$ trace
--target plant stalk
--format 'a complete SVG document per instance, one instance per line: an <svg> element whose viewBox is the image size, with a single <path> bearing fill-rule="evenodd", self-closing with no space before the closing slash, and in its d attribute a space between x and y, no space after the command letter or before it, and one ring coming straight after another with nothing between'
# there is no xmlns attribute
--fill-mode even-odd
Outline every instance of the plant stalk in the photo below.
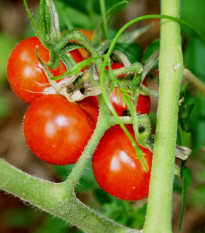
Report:
<svg viewBox="0 0 205 233"><path fill-rule="evenodd" d="M147 211L145 224L144 227L144 233L171 233L172 231L171 223L172 201L174 171L175 153L177 131L178 111L178 104L180 87L183 71L183 62L181 46L180 25L176 22L166 19L162 19L161 24L161 32L159 65L160 69L160 84L159 101L157 117L156 139L155 143L151 177ZM179 17L179 0L161 0L161 14L177 17Z"/></svg>
<svg viewBox="0 0 205 233"><path fill-rule="evenodd" d="M39 208L40 209L60 218L76 226L86 233L92 233L96 232L101 233L109 232L118 233L138 233L139 231L127 228L109 219L104 217L88 207L78 200L75 195L65 182L63 183L54 183L37 178L23 172L9 164L1 158L0 160L0 190L10 193L24 201L29 203Z"/></svg>

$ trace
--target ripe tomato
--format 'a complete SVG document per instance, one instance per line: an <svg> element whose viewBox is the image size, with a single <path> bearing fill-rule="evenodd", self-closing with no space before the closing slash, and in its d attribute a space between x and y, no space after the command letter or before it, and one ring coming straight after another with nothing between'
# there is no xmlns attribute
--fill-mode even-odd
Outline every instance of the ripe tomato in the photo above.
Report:
<svg viewBox="0 0 205 233"><path fill-rule="evenodd" d="M87 112L91 109L87 108L80 108L77 104L68 102L63 96L50 94L42 96L32 102L27 111L24 120L24 135L27 143L33 153L45 162L57 165L61 165L72 164L76 162L80 156L90 137L95 127L95 122Z"/></svg>
<svg viewBox="0 0 205 233"><path fill-rule="evenodd" d="M86 112L93 120L95 124L96 125L99 113L99 108L97 98L96 96L92 96L88 97L84 99L83 100L78 102L78 106Z"/></svg>
<svg viewBox="0 0 205 233"><path fill-rule="evenodd" d="M30 103L38 97L44 94L44 88L51 86L48 82L47 78L43 71L42 67L35 54L36 45L38 49L39 56L43 59L44 63L49 61L49 51L45 48L43 46L37 37L32 37L26 39L22 41L15 47L10 56L8 61L7 70L8 80L11 87L18 97L22 99L25 103ZM63 74L66 70L66 68L62 62L57 69L51 69L52 75L57 76ZM70 53L76 62L82 61L82 58L80 54L76 49Z"/></svg>
<svg viewBox="0 0 205 233"><path fill-rule="evenodd" d="M123 115L123 111L127 109L128 107L123 105L122 96L122 92L120 92L120 97L118 101L118 87L115 87L113 92L111 96L110 95L110 100L112 104L119 116L121 116ZM142 114L148 114L150 110L150 97L148 96L139 95L138 100L137 106L136 108L136 112L140 112ZM123 67L125 66L121 63L113 63L111 66L111 67L113 70L118 69ZM144 80L142 84L146 86L146 82ZM119 77L123 77L125 75L123 74L121 75L117 76ZM105 68L108 70L108 67Z"/></svg>
<svg viewBox="0 0 205 233"><path fill-rule="evenodd" d="M152 153L147 149L140 147L144 154L144 158L145 158L149 167L149 171L147 172L144 171L142 166L130 141L118 124L117 126L112 127L105 133L100 142L93 156L92 164L94 175L99 185L108 193L119 199L130 201L134 201L142 199L147 198L148 195L150 176L152 161ZM134 132L131 125L127 125L128 130L134 138Z"/></svg>

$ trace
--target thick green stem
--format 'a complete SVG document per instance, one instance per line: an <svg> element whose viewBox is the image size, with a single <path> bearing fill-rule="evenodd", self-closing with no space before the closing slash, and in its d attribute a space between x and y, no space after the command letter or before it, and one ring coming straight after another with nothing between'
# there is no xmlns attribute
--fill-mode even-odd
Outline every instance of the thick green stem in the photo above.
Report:
<svg viewBox="0 0 205 233"><path fill-rule="evenodd" d="M183 62L181 46L180 28L179 24L170 20L164 19L163 18L161 26L161 39L159 65L160 63L160 84L159 103L157 117L156 139L155 144L150 187L147 212L144 230L144 233L172 233L171 220L173 183L174 169L174 162L177 131L178 109L178 103L181 79L182 79L183 67ZM179 17L179 0L161 0L161 8L162 14L171 15L169 16Z"/></svg>
<svg viewBox="0 0 205 233"><path fill-rule="evenodd" d="M76 164L69 176L67 180L69 184L73 187L75 187L79 180L82 174L91 158L93 153L99 142L101 138L104 134L106 130L110 127L111 124L109 119L112 118L107 114L108 112L108 110L106 106L103 101L101 96L99 96L99 113L98 120L95 131L94 132L91 137L91 138L86 147L83 153Z"/></svg>
<svg viewBox="0 0 205 233"><path fill-rule="evenodd" d="M86 167L87 164L91 158L93 152L107 128L113 124L112 117L108 114L108 110L101 97L99 97L99 103L100 111L96 129L91 138L82 155L66 181L62 183L54 183L37 178L27 174L19 170L6 162L2 159L0 159L0 189L20 198L20 199L29 203L37 207L42 210L60 218L76 226L85 232L92 233L98 232L99 233L109 232L118 233L138 233L141 231L134 230L121 225L99 214L85 205L77 199L74 192L74 188Z"/></svg>
<svg viewBox="0 0 205 233"><path fill-rule="evenodd" d="M134 232L136 233L139 232L125 227L110 220L102 216L88 207L86 206L77 199L69 186L65 183L54 183L43 180L29 175L19 170L6 162L2 159L0 159L0 189L16 196L40 209L60 218L78 227L85 232L90 233L98 232L99 233L111 232L116 233L128 233Z"/></svg>

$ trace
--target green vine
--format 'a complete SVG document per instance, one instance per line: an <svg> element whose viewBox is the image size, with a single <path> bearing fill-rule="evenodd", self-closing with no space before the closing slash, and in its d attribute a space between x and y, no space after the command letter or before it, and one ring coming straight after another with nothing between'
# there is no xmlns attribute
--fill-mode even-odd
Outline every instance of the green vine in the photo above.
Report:
<svg viewBox="0 0 205 233"><path fill-rule="evenodd" d="M172 200L175 154L177 130L179 93L183 71L183 60L181 46L180 24L173 21L173 17L179 17L179 0L161 0L161 8L162 14L172 15L163 19L161 23L160 53L159 62L160 71L159 76L160 84L159 102L158 106L156 135L150 185L149 190L148 204L144 229L144 233L172 233L171 220Z"/></svg>

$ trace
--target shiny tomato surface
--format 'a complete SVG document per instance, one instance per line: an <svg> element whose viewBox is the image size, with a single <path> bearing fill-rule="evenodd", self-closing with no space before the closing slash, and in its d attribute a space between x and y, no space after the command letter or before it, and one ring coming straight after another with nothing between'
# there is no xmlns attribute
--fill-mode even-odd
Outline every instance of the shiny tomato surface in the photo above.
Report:
<svg viewBox="0 0 205 233"><path fill-rule="evenodd" d="M7 70L8 80L11 87L18 97L22 99L25 103L30 103L36 99L44 94L44 89L50 85L40 63L35 54L36 47L38 47L38 53L39 55L45 63L49 61L49 51L45 48L43 46L37 37L32 37L26 39L22 41L15 47L10 56L8 61ZM53 76L57 76L62 74L67 71L65 65L61 62L57 69L51 69ZM70 52L76 62L82 61L82 57L78 51L74 50L75 51Z"/></svg>
<svg viewBox="0 0 205 233"><path fill-rule="evenodd" d="M119 199L130 201L134 201L142 199L147 198L149 189L150 175L152 163L152 152L145 148L140 147L144 154L144 157L149 167L149 171L147 172L144 171L142 166L130 141L118 124L117 126L112 127L105 133L100 142L93 156L92 163L94 175L99 185L108 193ZM126 125L127 128L134 138L134 132L131 125Z"/></svg>
<svg viewBox="0 0 205 233"><path fill-rule="evenodd" d="M59 95L51 95L43 95L31 103L27 111L24 120L24 135L27 143L33 153L42 160L48 163L59 165L73 164L77 161L93 132L95 125L93 118L86 112L87 108L82 109L77 104L68 102L65 98Z"/></svg>

